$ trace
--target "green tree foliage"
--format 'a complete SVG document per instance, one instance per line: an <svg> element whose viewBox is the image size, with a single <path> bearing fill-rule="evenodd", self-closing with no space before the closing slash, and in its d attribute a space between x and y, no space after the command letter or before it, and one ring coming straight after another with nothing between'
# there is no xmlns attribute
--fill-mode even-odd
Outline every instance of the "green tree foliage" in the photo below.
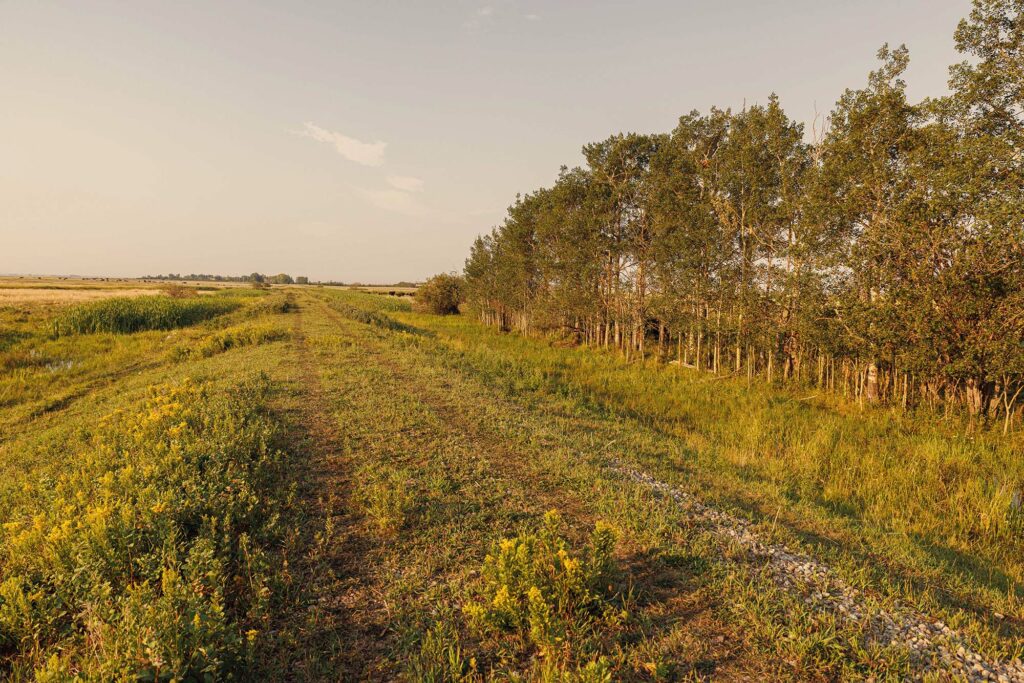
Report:
<svg viewBox="0 0 1024 683"><path fill-rule="evenodd" d="M419 311L440 315L459 314L459 304L463 301L463 292L464 286L462 277L454 274L443 274L434 275L416 290L414 307Z"/></svg>
<svg viewBox="0 0 1024 683"><path fill-rule="evenodd" d="M969 59L951 68L951 96L910 103L902 77L910 60L906 47L880 49L878 66L862 88L846 90L811 145L802 125L787 117L777 97L739 111L690 112L668 135L620 134L583 147L584 167L562 170L553 186L517 197L502 225L474 241L464 270L467 302L483 321L509 329L559 333L586 344L618 349L627 356L657 357L704 370L807 383L869 402L963 406L973 415L1010 414L1024 381L1024 78L1024 0L975 0L973 10L955 32L956 47Z"/></svg>

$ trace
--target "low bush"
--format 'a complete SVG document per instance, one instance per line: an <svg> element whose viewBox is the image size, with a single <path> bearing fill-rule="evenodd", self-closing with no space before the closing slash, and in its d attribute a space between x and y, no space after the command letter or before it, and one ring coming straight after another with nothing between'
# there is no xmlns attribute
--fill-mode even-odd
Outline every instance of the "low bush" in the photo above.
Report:
<svg viewBox="0 0 1024 683"><path fill-rule="evenodd" d="M161 296L142 296L138 297L117 297L71 307L57 316L53 323L55 336L104 332L125 334L148 330L165 330L188 326L236 309L241 303L226 299L198 298L179 299Z"/></svg>
<svg viewBox="0 0 1024 683"><path fill-rule="evenodd" d="M171 283L162 286L161 289L167 296L174 298L188 298L196 296L200 288L187 286L177 283Z"/></svg>
<svg viewBox="0 0 1024 683"><path fill-rule="evenodd" d="M414 304L416 311L440 315L459 314L459 306L463 300L463 278L457 275L449 274L439 274L432 277L416 290Z"/></svg>
<svg viewBox="0 0 1024 683"><path fill-rule="evenodd" d="M157 388L141 410L109 414L59 474L26 484L2 502L6 511L0 539L0 677L45 680L163 681L243 678L268 617L279 572L270 548L282 542L281 511L286 491L282 455L268 445L276 427L263 412L269 381L259 376L223 392L189 382Z"/></svg>
<svg viewBox="0 0 1024 683"><path fill-rule="evenodd" d="M273 296L259 302L251 307L251 315L256 316L270 314L290 313L299 309L290 295L284 296Z"/></svg>

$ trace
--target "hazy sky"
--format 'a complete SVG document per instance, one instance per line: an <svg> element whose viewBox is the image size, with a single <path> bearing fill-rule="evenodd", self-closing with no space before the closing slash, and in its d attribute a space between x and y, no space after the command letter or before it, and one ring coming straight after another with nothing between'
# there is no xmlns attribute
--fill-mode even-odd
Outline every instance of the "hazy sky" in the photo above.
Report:
<svg viewBox="0 0 1024 683"><path fill-rule="evenodd" d="M862 86L881 43L907 43L912 56L908 79L912 97L943 93L949 64L957 60L951 32L969 9L968 0L642 0L611 2L512 0L429 2L31 2L0 0L0 273L52 273L125 276L172 272L283 272L315 278L385 282L460 269L473 237L499 222L516 193L552 183L560 165L581 163L580 146L620 131L667 132L687 110L765 101L774 90L791 116L806 121L827 113L844 88Z"/></svg>

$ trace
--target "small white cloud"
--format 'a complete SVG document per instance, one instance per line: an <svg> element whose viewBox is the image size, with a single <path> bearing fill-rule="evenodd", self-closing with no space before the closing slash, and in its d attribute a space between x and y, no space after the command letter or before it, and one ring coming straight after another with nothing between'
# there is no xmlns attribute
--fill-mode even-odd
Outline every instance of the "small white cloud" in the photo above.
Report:
<svg viewBox="0 0 1024 683"><path fill-rule="evenodd" d="M468 31L473 32L479 31L491 22L495 14L495 7L488 5L477 8L467 20L463 22L463 28Z"/></svg>
<svg viewBox="0 0 1024 683"><path fill-rule="evenodd" d="M303 130L294 131L296 134L333 145L338 153L345 158L356 163L368 166L379 166L383 164L384 158L384 153L387 143L379 141L371 143L366 143L338 132L328 130L320 127L310 122L305 122Z"/></svg>
<svg viewBox="0 0 1024 683"><path fill-rule="evenodd" d="M411 193L395 189L371 190L373 189L357 188L358 192L372 205L384 210L412 216L422 215L426 212L424 208Z"/></svg>
<svg viewBox="0 0 1024 683"><path fill-rule="evenodd" d="M395 175L386 177L388 184L399 190L407 192L419 192L423 190L424 183L421 179L409 176L400 176Z"/></svg>
<svg viewBox="0 0 1024 683"><path fill-rule="evenodd" d="M539 14L535 14L531 13L532 14L526 14L525 17L528 21L538 21L542 18Z"/></svg>

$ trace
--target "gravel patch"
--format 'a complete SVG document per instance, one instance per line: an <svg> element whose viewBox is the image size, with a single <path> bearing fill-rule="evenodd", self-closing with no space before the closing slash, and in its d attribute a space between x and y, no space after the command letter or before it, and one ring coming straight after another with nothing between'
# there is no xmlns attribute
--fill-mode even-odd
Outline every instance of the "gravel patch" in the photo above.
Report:
<svg viewBox="0 0 1024 683"><path fill-rule="evenodd" d="M1019 658L1011 661L993 661L972 650L966 638L943 623L911 608L897 606L891 609L867 608L868 600L862 592L846 583L831 567L809 556L793 552L784 545L764 542L757 536L749 522L703 504L693 496L636 469L620 465L613 468L627 478L675 501L691 519L704 525L717 535L735 542L753 557L763 560L774 581L782 588L798 590L807 596L805 602L813 609L838 615L843 620L860 625L866 624L872 639L884 646L900 646L907 649L921 679L927 674L941 672L970 681L997 681L1001 683L1024 683L1024 663Z"/></svg>

